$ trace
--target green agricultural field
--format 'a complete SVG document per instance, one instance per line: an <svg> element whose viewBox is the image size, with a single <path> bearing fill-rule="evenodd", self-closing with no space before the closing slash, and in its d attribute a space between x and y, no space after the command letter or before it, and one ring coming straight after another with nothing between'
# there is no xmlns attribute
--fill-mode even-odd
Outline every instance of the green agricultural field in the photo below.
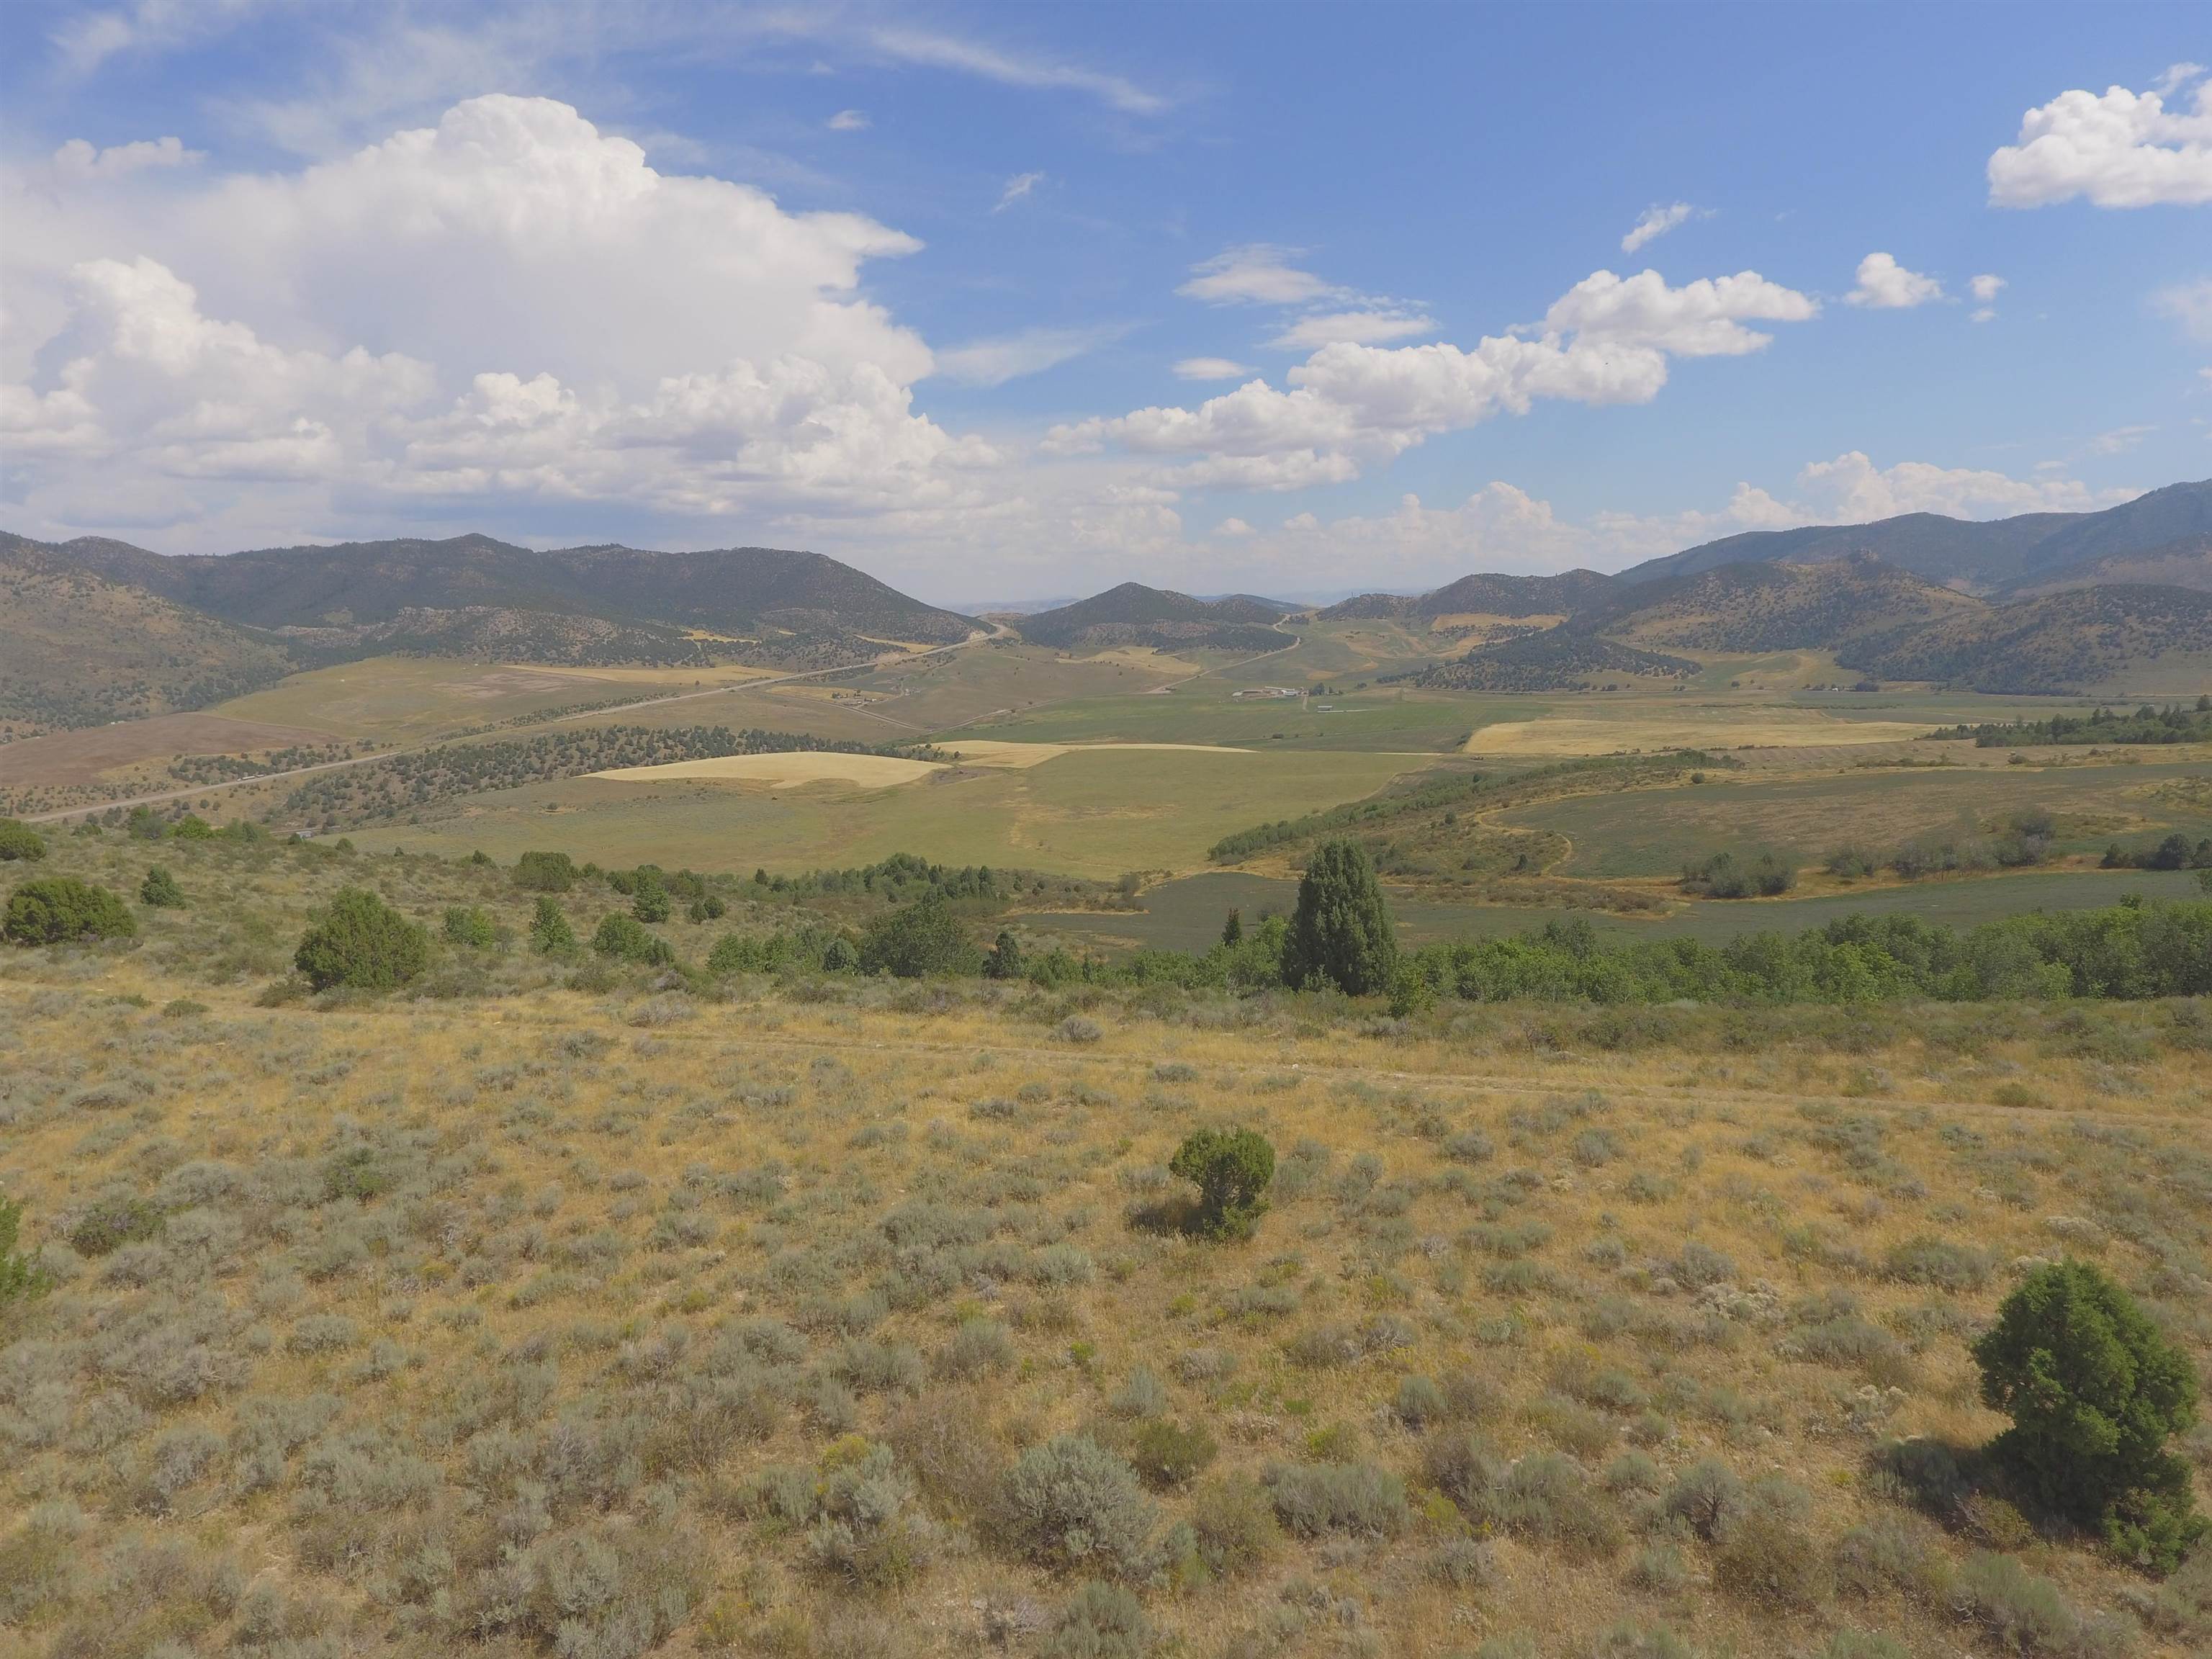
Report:
<svg viewBox="0 0 2212 1659"><path fill-rule="evenodd" d="M2196 837L2212 833L2212 807L2159 787L2212 771L2199 763L1869 770L1772 781L1743 781L1717 773L1704 784L1558 800L1501 812L1493 822L1502 828L1552 831L1569 837L1574 850L1552 873L1589 878L1672 875L1687 860L1726 850L1741 856L1768 848L1812 861L1844 842L1886 848L1925 832L1946 830L1972 815L1984 822L2034 805L2060 814L2058 851L2097 850L2116 838L2130 842L2179 829ZM1959 746L1929 744L1929 759L1942 758Z"/></svg>
<svg viewBox="0 0 2212 1659"><path fill-rule="evenodd" d="M2031 872L1930 882L1817 896L1755 901L1688 901L1670 915L1650 920L1553 907L1445 903L1390 896L1401 941L1411 945L1521 933L1565 920L1586 921L1601 934L1621 938L1689 938L1713 945L1755 931L1793 933L1850 915L1907 914L1960 929L2027 911L2090 908L2115 903L2126 893L2174 901L2198 896L2193 876L2186 872L2076 871ZM1024 916L1025 925L1063 939L1069 947L1202 950L1219 936L1228 908L1239 908L1248 927L1266 914L1288 914L1296 904L1297 882L1237 871L1189 876L1147 890L1139 912L1040 914Z"/></svg>
<svg viewBox="0 0 2212 1659"><path fill-rule="evenodd" d="M713 870L791 872L864 864L903 851L945 863L1009 865L1109 878L1128 870L1186 871L1204 868L1207 847L1233 829L1363 796L1426 763L1421 756L1303 750L1231 755L1139 750L1068 754L1026 769L964 768L897 787L864 791L830 782L788 790L697 781L644 783L583 778L477 796L454 811L426 815L423 823L352 834L361 847L462 852L478 847L505 862L528 847L557 846L612 866L646 861Z"/></svg>

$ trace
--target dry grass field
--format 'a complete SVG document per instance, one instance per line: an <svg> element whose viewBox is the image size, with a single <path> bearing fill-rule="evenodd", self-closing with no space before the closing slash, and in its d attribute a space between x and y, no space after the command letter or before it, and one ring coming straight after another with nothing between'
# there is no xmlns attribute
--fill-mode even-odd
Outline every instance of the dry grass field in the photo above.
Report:
<svg viewBox="0 0 2212 1659"><path fill-rule="evenodd" d="M2155 1583L1955 1475L1999 1421L1978 1405L1966 1344L2027 1264L2071 1254L2113 1271L2202 1370L2212 1360L2211 1012L2198 1002L1761 1009L1457 1006L1400 1021L1346 999L746 976L712 982L441 945L422 997L268 997L310 905L352 880L423 919L473 902L514 938L532 903L497 868L273 846L62 842L46 865L128 888L155 858L176 869L192 908L142 912L137 945L0 956L0 1180L52 1291L0 1315L0 1652L81 1659L374 1654L1237 1656L2185 1656L2212 1640L2212 1574ZM1188 1237L1169 1155L1201 1125L1258 1128L1279 1153L1273 1206L1243 1243ZM567 896L580 933L613 895ZM2207 1491L2212 1431L2185 1445ZM672 927L688 956L712 931Z"/></svg>

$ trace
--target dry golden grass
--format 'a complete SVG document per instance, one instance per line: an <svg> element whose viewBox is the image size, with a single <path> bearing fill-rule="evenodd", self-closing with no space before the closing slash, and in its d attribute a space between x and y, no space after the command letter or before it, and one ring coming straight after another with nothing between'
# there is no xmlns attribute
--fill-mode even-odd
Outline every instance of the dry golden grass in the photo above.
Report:
<svg viewBox="0 0 2212 1659"><path fill-rule="evenodd" d="M0 1178L63 1284L0 1334L6 1561L23 1565L33 1509L70 1544L0 1651L146 1655L157 1638L213 1653L268 1618L337 1653L552 1651L550 1578L508 1624L466 1625L501 1553L653 1547L684 1565L669 1653L954 1655L988 1650L994 1626L1030 1653L1082 1573L1042 1569L990 1517L999 1474L1023 1450L1072 1431L1129 1446L1131 1378L1152 1373L1166 1419L1208 1430L1218 1453L1197 1483L1154 1495L1156 1544L1210 1482L1286 1465L1371 1461L1411 1489L1398 1532L1277 1539L1251 1566L1206 1583L1136 1577L1169 1653L1442 1655L1527 1632L1542 1655L1583 1656L1618 1621L1668 1626L1700 1654L1811 1654L1832 1631L1887 1630L1917 1654L1987 1650L1942 1603L1823 1592L1794 1610L1723 1593L1706 1546L1650 1518L1654 1493L1708 1456L1804 1495L1793 1544L1824 1562L1847 1528L1900 1512L1868 1469L1885 1437L1987 1437L1963 1343L2024 1258L2092 1251L2142 1294L2202 1365L2212 1352L2201 1250L2212 1215L2202 1059L2156 1035L2193 1028L2159 1010L1808 1011L1762 1025L1652 1011L1473 1010L1410 1026L1318 1003L1166 1004L975 985L738 986L720 1000L639 981L583 993L549 980L496 1000L265 1006L158 947L122 956L11 954L0 980ZM1589 1548L1510 1528L1482 1543L1424 1475L1429 1438L1392 1407L1407 1376L1459 1379L1474 1429L1506 1458L1565 1449L1589 1472L1612 1542ZM1177 1140L1205 1122L1260 1127L1284 1156L1276 1205L1248 1243L1203 1243L1152 1224ZM823 1491L865 1446L891 1444L925 1547L893 1583L854 1584L819 1522L777 1519L767 1472ZM2120 1608L2137 1581L2081 1540L2041 1540L1988 1507L1920 1545L1938 1563L1994 1540L2084 1607ZM330 1419L249 1479L250 1402L320 1397ZM766 1419L688 1435L720 1382L763 1375L744 1344L779 1355ZM98 1202L155 1203L164 1231L90 1258L62 1243ZM1639 1533L1680 1552L1680 1583L1638 1587ZM578 1606L574 1644L603 1638L626 1580ZM1848 1318L1856 1358L1808 1357L1808 1329ZM390 1509L345 1449L419 1483ZM1946 1246L1928 1283L1892 1253L1931 1237ZM982 1360L957 1376L956 1336L981 1320ZM176 1555L164 1580L123 1571L161 1547ZM2185 1638L2147 1628L2139 1653L2181 1655ZM1470 1583L1437 1576L1451 1549L1479 1565ZM217 1561L233 1564L228 1592L194 1590Z"/></svg>

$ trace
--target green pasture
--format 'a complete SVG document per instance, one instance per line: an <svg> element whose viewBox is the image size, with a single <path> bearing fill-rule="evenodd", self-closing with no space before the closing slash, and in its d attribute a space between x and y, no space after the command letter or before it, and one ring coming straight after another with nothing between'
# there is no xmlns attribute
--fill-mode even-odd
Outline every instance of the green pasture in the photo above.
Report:
<svg viewBox="0 0 2212 1659"><path fill-rule="evenodd" d="M902 851L945 863L1017 866L1107 879L1130 870L1184 871L1204 868L1206 848L1228 831L1371 793L1401 774L1425 765L1424 757L1306 750L1218 756L1181 751L1105 751L1066 755L1026 769L963 768L894 788L866 792L829 781L793 789L695 781L642 783L580 778L484 794L425 813L422 823L351 833L356 846L383 850L392 847L463 854L479 848L505 863L526 848L560 849L613 866L652 860L670 867L784 872L866 864Z"/></svg>
<svg viewBox="0 0 2212 1659"><path fill-rule="evenodd" d="M1177 742L1332 751L1389 750L1442 754L1455 751L1476 725L1503 700L1392 689L1322 699L1237 699L1235 685L1211 677L1164 692L1136 696L1085 699L977 722L934 739L955 746L959 737L1030 742Z"/></svg>
<svg viewBox="0 0 2212 1659"><path fill-rule="evenodd" d="M1844 842L1884 848L1923 833L1948 829L1971 817L1984 821L2033 805L2061 814L2061 851L2099 850L2114 838L2130 842L2179 829L2197 838L2212 833L2212 805L2154 793L2160 783L2206 775L2212 769L2198 763L1849 771L1832 775L1771 781L1738 781L1725 774L1710 775L1705 783L1555 800L1500 813L1492 822L1504 828L1551 831L1568 837L1575 849L1552 873L1597 878L1674 874L1686 860L1726 850L1741 856L1769 848L1809 862ZM1931 759L1950 746L1929 744Z"/></svg>

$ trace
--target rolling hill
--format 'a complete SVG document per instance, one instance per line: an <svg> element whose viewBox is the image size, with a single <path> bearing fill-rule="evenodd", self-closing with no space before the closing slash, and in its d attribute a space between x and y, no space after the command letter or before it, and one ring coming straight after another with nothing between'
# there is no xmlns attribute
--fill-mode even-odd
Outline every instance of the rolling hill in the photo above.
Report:
<svg viewBox="0 0 2212 1659"><path fill-rule="evenodd" d="M1861 554L1812 566L1777 563L1733 564L1619 590L1605 605L1577 614L1571 625L1577 630L1603 633L1650 647L1752 653L1801 648L1834 648L1866 633L1889 633L1984 609L1981 602Z"/></svg>
<svg viewBox="0 0 2212 1659"><path fill-rule="evenodd" d="M1063 650L1098 651L1133 645L1164 650L1200 648L1266 652L1289 642L1274 627L1291 609L1276 602L1240 593L1210 601L1130 581L1077 603L1019 618L1018 631L1030 641Z"/></svg>
<svg viewBox="0 0 2212 1659"><path fill-rule="evenodd" d="M140 587L108 579L37 543L0 532L0 740L197 708L272 684L295 666L283 641L212 617Z"/></svg>
<svg viewBox="0 0 2212 1659"><path fill-rule="evenodd" d="M2079 587L2002 605L1984 605L1932 621L1859 636L1838 652L1838 661L1884 678L1942 681L1983 692L2043 694L2127 686L2132 676L2193 662L2199 668L2185 684L2212 686L2212 594L2183 586L2116 586Z"/></svg>

